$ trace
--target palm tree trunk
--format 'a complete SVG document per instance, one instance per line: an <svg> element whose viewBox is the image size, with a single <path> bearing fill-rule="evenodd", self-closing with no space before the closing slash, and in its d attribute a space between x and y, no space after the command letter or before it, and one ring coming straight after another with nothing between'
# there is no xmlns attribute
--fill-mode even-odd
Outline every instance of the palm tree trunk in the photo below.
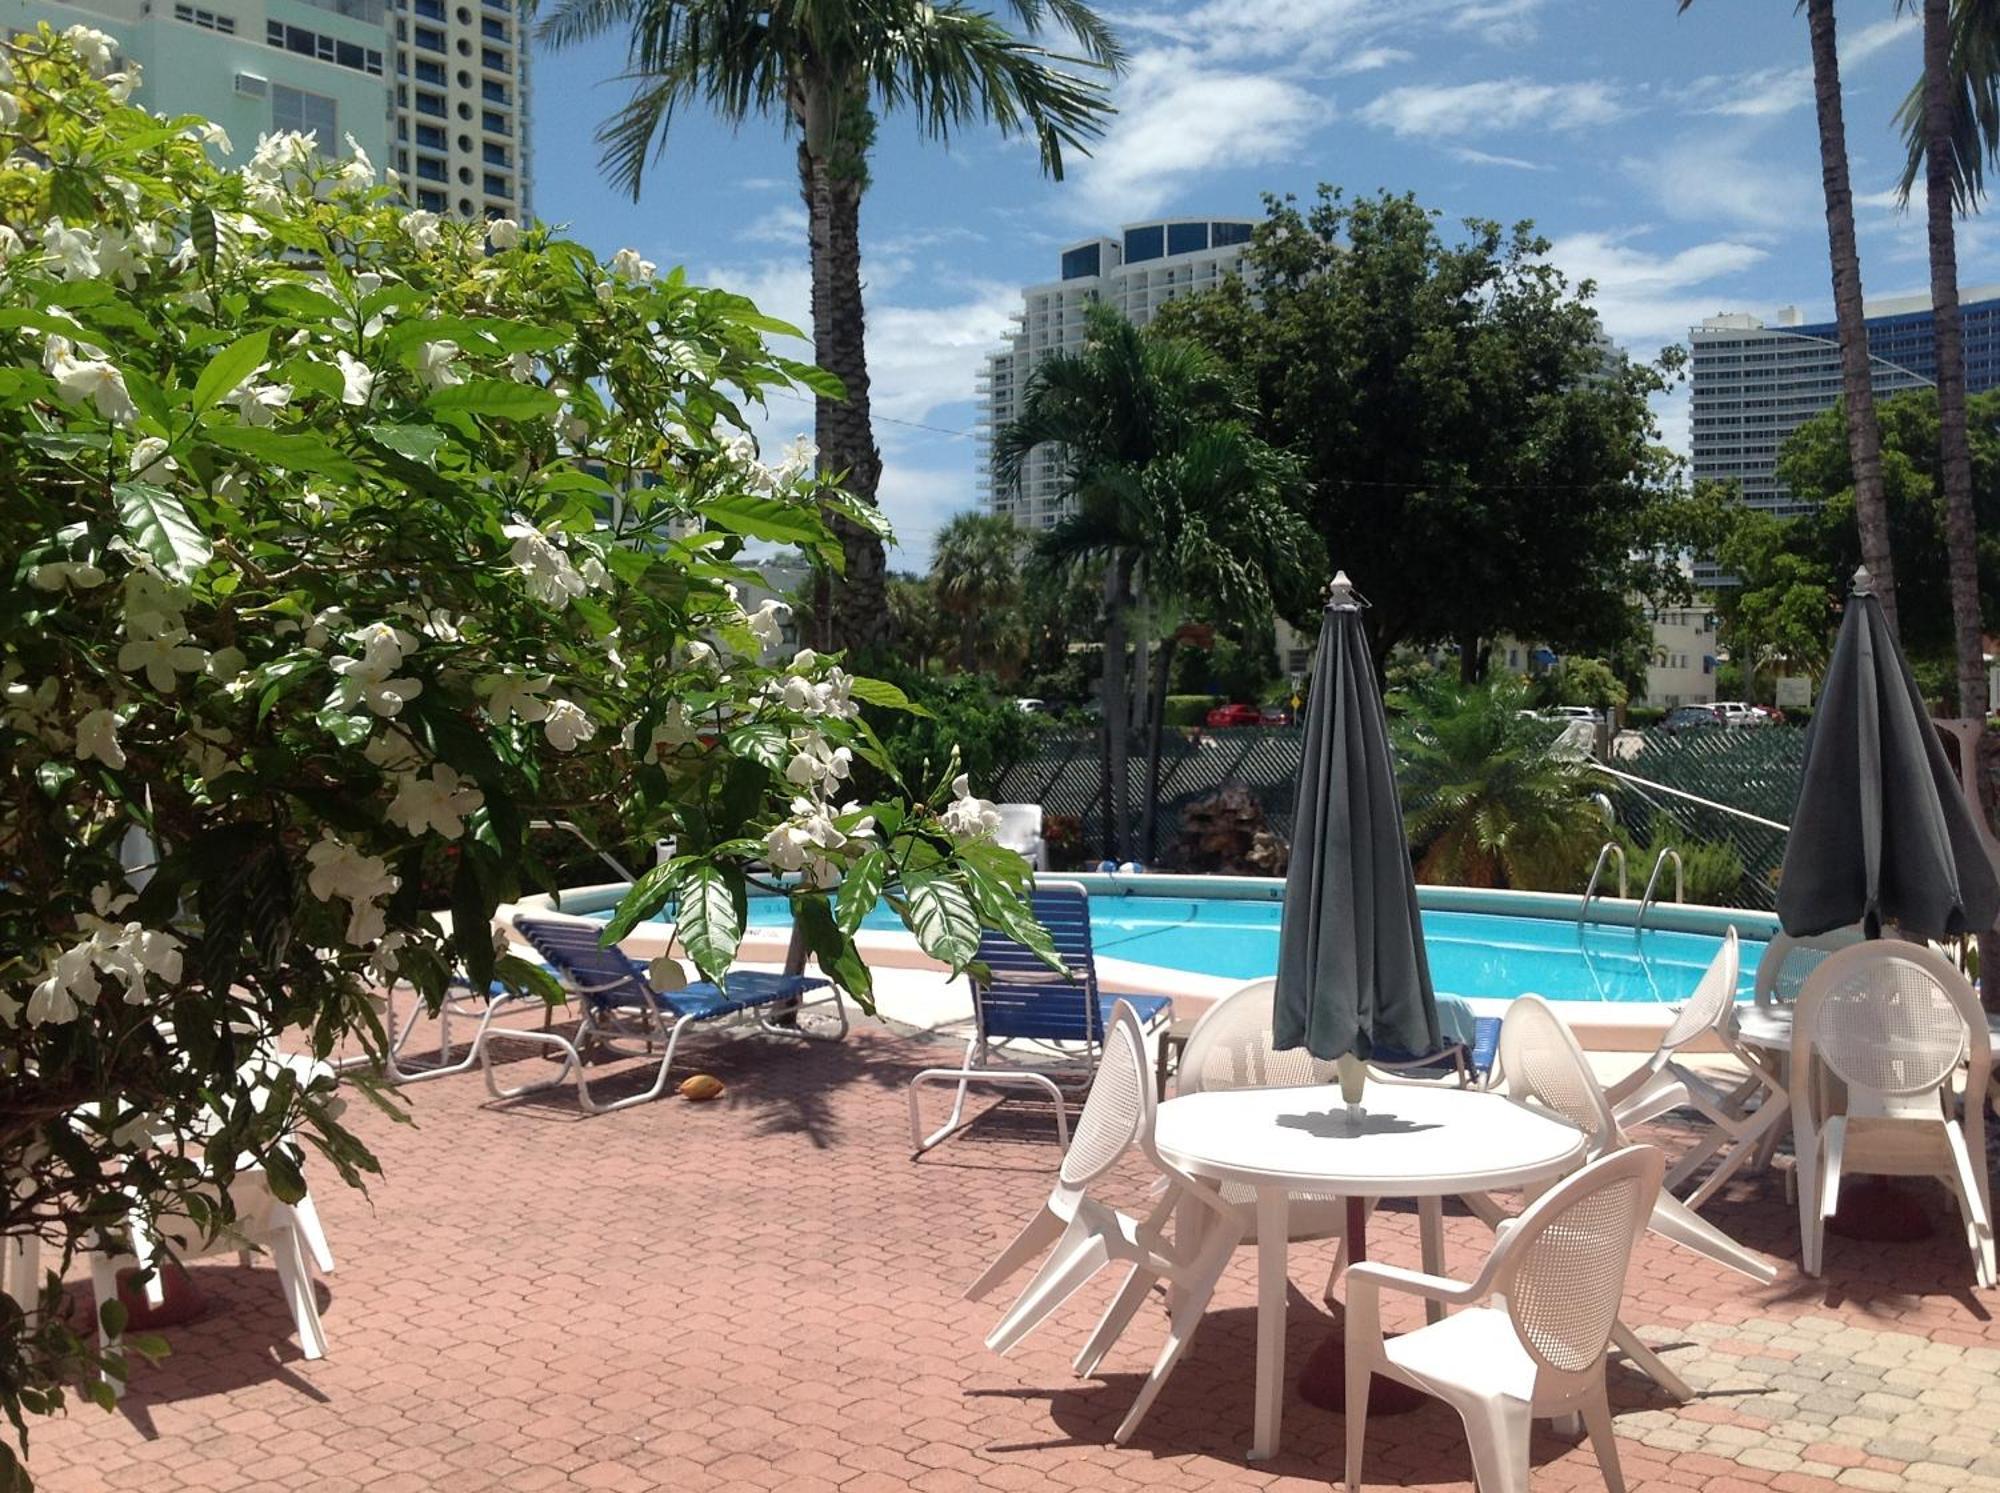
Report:
<svg viewBox="0 0 2000 1493"><path fill-rule="evenodd" d="M1822 167L1832 283L1843 378L1843 392L1861 552L1892 634L1897 626L1894 577L1883 483L1880 436L1874 405L1844 128L1833 0L1806 0Z"/></svg>
<svg viewBox="0 0 2000 1493"><path fill-rule="evenodd" d="M802 140L798 163L810 222L812 319L816 362L843 382L845 399L817 398L815 432L820 472L844 474L843 489L862 501L874 504L883 463L872 436L858 233L859 206L866 179L857 167L813 154ZM845 576L820 575L816 597L821 645L831 649L850 649L889 641L890 616L886 601L886 559L882 541L868 530L836 514L830 520L845 555Z"/></svg>
<svg viewBox="0 0 2000 1493"><path fill-rule="evenodd" d="M1141 859L1150 866L1156 854L1159 782L1161 771L1165 707L1173 658L1178 639L1176 632L1165 637L1158 646L1154 671L1154 683L1147 726L1145 791L1142 806L1145 817L1140 854Z"/></svg>
<svg viewBox="0 0 2000 1493"><path fill-rule="evenodd" d="M1966 386L1958 292L1953 204L1950 0L1924 0L1924 114L1928 231L1940 425L1940 450L1949 577L1955 637L1960 717L1983 720L1989 705L1983 652L1976 535L1966 413Z"/></svg>
<svg viewBox="0 0 2000 1493"><path fill-rule="evenodd" d="M962 621L959 654L959 659L961 671L968 674L977 673L977 649L975 613L968 612Z"/></svg>
<svg viewBox="0 0 2000 1493"><path fill-rule="evenodd" d="M1126 641L1131 561L1121 551L1107 567L1105 581L1105 612L1104 652L1101 679L1101 702L1106 745L1105 836L1105 857L1121 862L1125 859L1126 831L1130 811L1128 771L1128 706L1126 684Z"/></svg>

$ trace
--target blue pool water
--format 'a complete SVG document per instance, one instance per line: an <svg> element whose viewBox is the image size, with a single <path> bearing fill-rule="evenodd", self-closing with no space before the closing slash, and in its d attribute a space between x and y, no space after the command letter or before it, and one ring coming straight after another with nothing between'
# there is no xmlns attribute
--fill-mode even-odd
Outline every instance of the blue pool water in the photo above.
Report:
<svg viewBox="0 0 2000 1493"><path fill-rule="evenodd" d="M1440 994L1507 998L1533 991L1549 999L1657 1003L1688 999L1720 944L1716 936L1658 929L1639 932L1615 925L1498 913L1425 910L1423 923L1435 987ZM1246 980L1275 975L1281 906L1277 901L1135 895L1091 896L1092 941L1098 954L1195 973ZM790 907L782 897L752 897L748 909L751 927L788 927ZM1749 998L1762 942L1743 940L1741 998ZM865 929L900 930L903 924L885 904L864 919Z"/></svg>

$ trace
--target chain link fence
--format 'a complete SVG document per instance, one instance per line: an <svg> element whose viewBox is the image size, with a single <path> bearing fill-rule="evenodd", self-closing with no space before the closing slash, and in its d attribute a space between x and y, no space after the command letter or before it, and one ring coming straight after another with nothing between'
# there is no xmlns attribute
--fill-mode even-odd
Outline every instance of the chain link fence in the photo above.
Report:
<svg viewBox="0 0 2000 1493"><path fill-rule="evenodd" d="M1613 807L1619 831L1634 852L1632 896L1638 895L1662 845L1676 845L1689 867L1689 897L1725 905L1771 909L1786 838L1783 828L1794 804L1804 760L1804 731L1775 727L1667 735L1657 731L1623 739L1609 766L1625 777L1602 776L1600 786ZM1245 728L1171 734L1163 745L1158 796L1150 811L1154 863L1175 866L1185 810L1228 786L1240 786L1258 803L1275 834L1290 839L1297 775L1303 755L1303 728ZM1072 820L1079 826L1072 859L1094 864L1104 843L1102 738L1095 732L1056 732L1042 738L1034 755L1015 762L998 776L995 796L1003 801L1041 804L1046 814ZM1145 758L1141 748L1127 762L1135 821L1133 854L1142 854L1146 842ZM1589 870L1588 862L1578 865L1574 891L1581 891ZM1670 870L1663 875L1662 896L1673 896ZM1727 874L1732 854L1741 874Z"/></svg>

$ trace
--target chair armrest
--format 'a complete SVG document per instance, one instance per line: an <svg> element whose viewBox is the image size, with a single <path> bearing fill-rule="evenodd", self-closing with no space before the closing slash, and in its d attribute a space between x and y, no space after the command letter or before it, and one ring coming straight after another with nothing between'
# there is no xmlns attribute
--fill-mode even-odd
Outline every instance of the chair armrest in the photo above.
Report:
<svg viewBox="0 0 2000 1493"><path fill-rule="evenodd" d="M1486 1293L1480 1283L1469 1283L1371 1261L1349 1265L1346 1276L1350 1289L1357 1286L1385 1287L1443 1302L1463 1305L1479 1301Z"/></svg>

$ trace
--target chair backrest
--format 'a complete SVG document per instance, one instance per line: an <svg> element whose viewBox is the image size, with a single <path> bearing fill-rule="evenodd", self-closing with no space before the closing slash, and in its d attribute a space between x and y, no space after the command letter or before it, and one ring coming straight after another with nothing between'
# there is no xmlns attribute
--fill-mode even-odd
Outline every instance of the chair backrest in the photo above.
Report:
<svg viewBox="0 0 2000 1493"><path fill-rule="evenodd" d="M988 1038L1027 1038L1048 1041L1097 1042L1103 1034L1091 937L1088 893L1079 882L1042 882L1033 889L1029 899L1035 919L1047 932L1070 977L1054 972L1030 948L993 930L983 931L975 958L989 973L972 981L979 1027Z"/></svg>
<svg viewBox="0 0 2000 1493"><path fill-rule="evenodd" d="M1501 1026L1496 1076L1510 1097L1538 1106L1572 1123L1591 1137L1591 1150L1599 1154L1617 1144L1620 1137L1610 1106L1576 1039L1547 1002L1540 995L1524 994L1511 1001Z"/></svg>
<svg viewBox="0 0 2000 1493"><path fill-rule="evenodd" d="M603 926L584 919L543 917L522 913L513 917L514 928L529 942L573 992L591 1000L624 995L642 1001L650 999L651 989L643 969L617 947L600 947Z"/></svg>
<svg viewBox="0 0 2000 1493"><path fill-rule="evenodd" d="M1793 1031L1795 1072L1805 1072L1814 1061L1854 1090L1901 1098L1930 1093L1945 1085L1972 1043L1983 1056L1989 1048L1985 1018L1969 985L1948 960L1927 946L1880 938L1842 950L1825 957L1806 984L1798 1002Z"/></svg>
<svg viewBox="0 0 2000 1493"><path fill-rule="evenodd" d="M1331 1082L1338 1071L1335 1062L1315 1058L1304 1049L1277 1051L1273 1045L1275 978L1251 982L1215 1004L1202 1016L1189 1036L1178 1066L1177 1093L1187 1094L1212 1090L1306 1086Z"/></svg>
<svg viewBox="0 0 2000 1493"><path fill-rule="evenodd" d="M1557 1184L1524 1211L1496 1252L1491 1285L1503 1298L1519 1340L1538 1364L1563 1376L1596 1373L1617 1321L1632 1250L1649 1223L1664 1171L1664 1154L1651 1146L1630 1146L1601 1157Z"/></svg>
<svg viewBox="0 0 2000 1493"><path fill-rule="evenodd" d="M1726 931L1721 946L1692 995L1674 1016L1661 1040L1660 1052L1671 1054L1706 1032L1720 1028L1734 1005L1740 977L1740 944L1736 928L1732 924Z"/></svg>
<svg viewBox="0 0 2000 1493"><path fill-rule="evenodd" d="M1038 804L1003 803L994 805L1000 820L993 836L997 843L1008 848L1019 850L1030 848L1043 835L1044 815L1042 807Z"/></svg>
<svg viewBox="0 0 2000 1493"><path fill-rule="evenodd" d="M1830 954L1863 941L1863 931L1857 926L1799 939L1780 932L1769 941L1759 962L1754 985L1754 1002L1761 1007L1794 1004L1811 975Z"/></svg>
<svg viewBox="0 0 2000 1493"><path fill-rule="evenodd" d="M1080 1190L1110 1169L1135 1141L1152 1134L1156 1102L1143 1025L1131 1005L1119 1000L1106 1030L1100 1060L1058 1172L1062 1186Z"/></svg>

